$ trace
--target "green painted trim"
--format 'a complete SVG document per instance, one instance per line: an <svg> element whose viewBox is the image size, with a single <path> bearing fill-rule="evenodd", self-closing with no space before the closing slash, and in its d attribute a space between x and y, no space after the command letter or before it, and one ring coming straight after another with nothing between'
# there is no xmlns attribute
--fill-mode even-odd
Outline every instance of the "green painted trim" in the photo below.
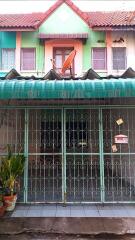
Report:
<svg viewBox="0 0 135 240"><path fill-rule="evenodd" d="M122 109L128 108L132 109L133 108L134 110L135 106L135 105L105 105L107 106L101 105L95 106L91 105L87 104L89 105L80 106L82 105L77 106L75 105L68 106L64 105L66 106L61 105L61 107L56 105L54 106L55 105L51 106L21 106L19 107L15 105L11 106L4 106L6 105L0 106L0 109L15 109L13 108L20 109L32 109L30 110L35 109L62 109L64 106L64 109L89 109L87 108L96 109L109 109L109 108L113 109L124 108Z"/></svg>
<svg viewBox="0 0 135 240"><path fill-rule="evenodd" d="M24 152L26 160L25 162L24 175L24 200L25 204L27 202L28 186L28 128L29 118L29 114L28 109L25 109L25 125L24 140L25 138L24 143Z"/></svg>
<svg viewBox="0 0 135 240"><path fill-rule="evenodd" d="M62 160L61 158L62 164L62 200L64 203L64 180L63 182L64 176L64 125L63 112L63 108L61 111L61 121L62 127L61 125L62 136L62 140L61 138L62 142Z"/></svg>
<svg viewBox="0 0 135 240"><path fill-rule="evenodd" d="M63 131L63 192L64 196L63 194L63 199L62 199L65 205L67 196L66 186L67 188L66 183L66 111L67 110L63 109L63 128L64 126Z"/></svg>
<svg viewBox="0 0 135 240"><path fill-rule="evenodd" d="M104 153L103 144L103 122L102 111L103 110L99 109L99 145L100 161L100 186L101 198L101 202L104 203L105 201L105 191L104 176L104 156L103 151Z"/></svg>

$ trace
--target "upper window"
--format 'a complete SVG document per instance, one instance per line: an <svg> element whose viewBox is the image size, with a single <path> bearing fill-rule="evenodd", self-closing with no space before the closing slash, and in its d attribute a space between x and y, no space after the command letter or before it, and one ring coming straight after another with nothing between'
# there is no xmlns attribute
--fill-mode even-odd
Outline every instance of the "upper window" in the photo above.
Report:
<svg viewBox="0 0 135 240"><path fill-rule="evenodd" d="M21 70L35 70L35 64L36 66L35 61L35 57L36 53L35 48L22 48L21 51Z"/></svg>
<svg viewBox="0 0 135 240"><path fill-rule="evenodd" d="M64 62L67 58L71 52L71 50L72 52L74 48L70 47L72 48L64 47L57 47L59 48L54 48L53 51L53 57L55 61L55 69L59 75L59 73L60 73ZM67 69L64 75L66 76L67 74L67 76L70 75L70 71L71 70ZM74 75L74 60L72 63L72 72Z"/></svg>
<svg viewBox="0 0 135 240"><path fill-rule="evenodd" d="M92 51L92 65L95 70L105 70L106 68L106 48L93 48Z"/></svg>
<svg viewBox="0 0 135 240"><path fill-rule="evenodd" d="M116 70L122 70L126 68L126 48L124 47L114 47L112 48L113 62L113 69Z"/></svg>
<svg viewBox="0 0 135 240"><path fill-rule="evenodd" d="M4 70L9 70L15 67L15 49L7 48L3 49L2 50L2 60L1 69Z"/></svg>

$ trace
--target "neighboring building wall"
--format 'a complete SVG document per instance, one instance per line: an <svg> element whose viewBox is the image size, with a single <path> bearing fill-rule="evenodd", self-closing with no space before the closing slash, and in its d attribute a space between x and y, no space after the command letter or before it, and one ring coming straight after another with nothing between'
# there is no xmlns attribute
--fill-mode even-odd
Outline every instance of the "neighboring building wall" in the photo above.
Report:
<svg viewBox="0 0 135 240"><path fill-rule="evenodd" d="M127 67L133 67L131 68L135 69L135 32L133 32L127 33L129 32L125 33L125 34L127 37Z"/></svg>
<svg viewBox="0 0 135 240"><path fill-rule="evenodd" d="M10 48L16 48L16 33L14 32L0 32L0 48L9 48L10 45Z"/></svg>
<svg viewBox="0 0 135 240"><path fill-rule="evenodd" d="M10 48L12 49L16 49L16 33L14 32L0 32L0 73L1 71L0 75L5 75L6 73L5 69L3 72L2 67L2 49Z"/></svg>
<svg viewBox="0 0 135 240"><path fill-rule="evenodd" d="M108 74L120 75L121 74L129 67L133 67L131 68L135 69L135 33L133 32L124 32L120 31L122 32L107 32L106 34L106 38L107 54L108 72ZM118 70L114 70L113 67L112 52L112 48L116 48L114 47L120 48L122 47L126 49L126 68L124 69ZM124 40L119 42L120 38Z"/></svg>

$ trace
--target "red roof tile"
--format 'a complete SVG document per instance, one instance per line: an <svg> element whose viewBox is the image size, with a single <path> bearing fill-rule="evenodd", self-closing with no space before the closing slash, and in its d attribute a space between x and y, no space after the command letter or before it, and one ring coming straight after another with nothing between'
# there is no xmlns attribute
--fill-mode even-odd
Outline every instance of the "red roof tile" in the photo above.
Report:
<svg viewBox="0 0 135 240"><path fill-rule="evenodd" d="M34 30L38 28L42 23L44 21L60 6L63 2L62 0L59 0L45 12L39 13L21 14L0 14L0 30L7 28L10 29L10 28L15 29L13 28L17 29L18 28L19 30L27 28L26 29Z"/></svg>
<svg viewBox="0 0 135 240"><path fill-rule="evenodd" d="M88 24L88 16L77 7L73 4L71 0L58 0L55 4L48 9L45 13L40 13L22 14L0 14L0 30L5 29L5 28L10 29L12 28L12 30L18 28L19 28L19 30L27 28L27 29L34 30L38 28L42 23L43 22L55 11L58 7L64 3L66 4L74 11Z"/></svg>
<svg viewBox="0 0 135 240"><path fill-rule="evenodd" d="M32 13L30 14L0 14L0 29L9 28L9 29L12 28L30 28L34 30L35 29L36 29L43 19L44 17L44 13Z"/></svg>
<svg viewBox="0 0 135 240"><path fill-rule="evenodd" d="M5 31L15 31L19 30L22 31L33 31L39 27L59 6L64 3L66 4L84 20L91 28L95 29L99 27L104 28L109 27L130 26L135 26L135 11L133 12L124 12L120 11L110 12L83 12L70 0L58 0L57 2L44 13L40 13L22 14L0 14L0 31L4 30Z"/></svg>
<svg viewBox="0 0 135 240"><path fill-rule="evenodd" d="M133 12L121 11L116 11L114 12L93 12L85 13L88 15L89 19L89 23L91 27L96 27L101 26L99 27L112 26L131 26L135 25L135 21L133 16Z"/></svg>

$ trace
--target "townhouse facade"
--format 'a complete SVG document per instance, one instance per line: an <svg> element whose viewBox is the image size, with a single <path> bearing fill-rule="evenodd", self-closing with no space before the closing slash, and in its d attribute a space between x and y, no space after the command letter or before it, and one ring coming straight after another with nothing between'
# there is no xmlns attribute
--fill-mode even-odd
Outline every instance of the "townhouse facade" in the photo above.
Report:
<svg viewBox="0 0 135 240"><path fill-rule="evenodd" d="M108 13L98 12L83 12L77 8L70 2L66 1L64 2L58 1L52 8L45 13L38 13L10 15L1 15L0 31L0 49L1 53L0 64L0 69L1 75L3 75L14 67L18 71L25 75L36 75L41 77L47 73L52 67L51 59L55 59L57 69L61 68L63 61L72 49L76 49L77 53L74 62L74 69L76 76L80 76L90 68L92 68L103 76L109 75L110 74L119 75L129 67L135 68L134 60L135 52L135 48L134 41L135 37L134 28L134 14L131 12L112 12Z"/></svg>
<svg viewBox="0 0 135 240"><path fill-rule="evenodd" d="M31 202L35 203L39 202L80 203L110 203L126 202L131 203L135 202L135 107L134 103L135 93L134 76L124 78L114 77L121 76L129 67L135 70L135 12L83 12L69 0L58 0L46 13L39 13L4 15L0 15L0 136L0 154L5 155L5 145L10 143L15 152L22 148L26 157L24 175L20 180L20 194L19 201L27 203ZM72 64L75 80L44 80L44 76L53 68L60 74L63 63L72 50L76 50L76 55ZM90 80L81 78L91 67L102 79ZM4 78L13 67L23 77L10 80ZM112 78L104 79L107 75L112 75Z"/></svg>

